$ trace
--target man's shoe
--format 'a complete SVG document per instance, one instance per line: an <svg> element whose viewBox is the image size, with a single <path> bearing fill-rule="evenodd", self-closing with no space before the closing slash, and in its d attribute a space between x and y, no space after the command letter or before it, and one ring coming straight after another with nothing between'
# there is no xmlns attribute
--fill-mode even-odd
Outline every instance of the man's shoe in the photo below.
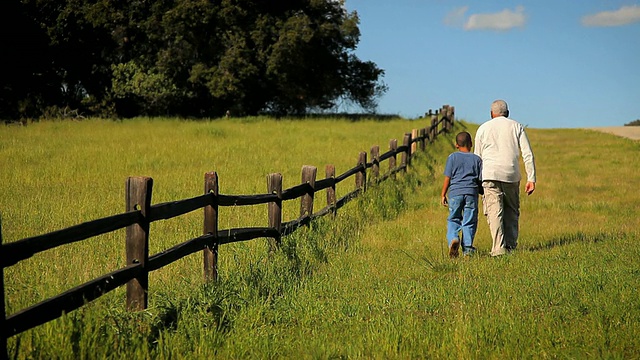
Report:
<svg viewBox="0 0 640 360"><path fill-rule="evenodd" d="M459 254L459 250L460 242L458 239L453 239L455 240L452 240L449 250L449 254L450 258L457 258Z"/></svg>

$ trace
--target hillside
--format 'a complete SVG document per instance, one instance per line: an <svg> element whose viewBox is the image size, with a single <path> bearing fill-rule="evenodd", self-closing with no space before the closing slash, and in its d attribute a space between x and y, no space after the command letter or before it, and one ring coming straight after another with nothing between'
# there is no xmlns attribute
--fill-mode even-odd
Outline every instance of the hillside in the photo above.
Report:
<svg viewBox="0 0 640 360"><path fill-rule="evenodd" d="M325 219L284 240L280 250L270 254L264 241L226 245L220 248L220 282L203 286L201 253L151 274L150 308L137 315L124 311L124 291L117 291L60 319L9 339L9 350L17 358L267 358L440 358L447 359L538 358L636 358L640 356L640 299L637 295L640 271L638 239L640 235L639 142L583 129L527 129L537 161L538 183L534 195L521 197L521 235L517 252L498 259L489 256L490 239L485 219L481 216L476 243L478 256L449 260L446 251L446 209L438 203L445 158L453 150L453 134L464 129L474 134L477 126L459 122L453 132L441 138L415 157L408 173L396 181L370 187L365 196L342 209L334 220ZM264 174L281 170L287 187L299 180L299 168L305 164L337 163L338 173L355 164L357 153L377 143L384 147L390 139L417 125L410 122L288 121L260 120L197 123L141 120L129 123L51 123L10 129L0 134L0 166L11 171L0 174L5 191L0 196L4 240L9 241L123 209L122 183L126 175L153 175L159 202L191 196L202 192L201 173L218 169L223 193L257 193L265 190ZM37 256L5 271L7 313L109 268L121 266L124 249L121 236L102 238L93 243L64 248L49 256ZM202 232L201 212L182 221L159 223L150 242L154 253ZM241 223L262 224L266 219L263 207L246 213L229 211L220 215L223 228Z"/></svg>
<svg viewBox="0 0 640 360"><path fill-rule="evenodd" d="M599 127L589 128L589 129L603 132L613 134L619 136L628 138L634 140L640 140L640 126L617 126L615 127Z"/></svg>

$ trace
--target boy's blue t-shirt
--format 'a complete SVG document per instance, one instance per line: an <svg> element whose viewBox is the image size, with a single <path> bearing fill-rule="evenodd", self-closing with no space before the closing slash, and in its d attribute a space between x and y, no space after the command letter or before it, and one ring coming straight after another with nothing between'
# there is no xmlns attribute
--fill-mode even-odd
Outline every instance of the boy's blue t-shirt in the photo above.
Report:
<svg viewBox="0 0 640 360"><path fill-rule="evenodd" d="M464 152L458 151L449 155L446 162L444 175L450 177L449 196L468 195L478 195L479 186L481 186L482 162L481 158L476 154L469 152Z"/></svg>

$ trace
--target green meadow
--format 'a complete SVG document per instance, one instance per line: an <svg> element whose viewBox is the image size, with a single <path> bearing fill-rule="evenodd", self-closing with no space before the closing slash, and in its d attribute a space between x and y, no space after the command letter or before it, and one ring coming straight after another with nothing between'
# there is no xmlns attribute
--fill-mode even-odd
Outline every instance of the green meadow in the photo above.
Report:
<svg viewBox="0 0 640 360"><path fill-rule="evenodd" d="M438 204L444 163L453 146L454 133L465 129L474 135L478 125L460 121L451 134L445 134L414 157L408 172L379 184L370 183L366 193L339 210L335 218L325 217L283 239L280 248L270 254L267 239L224 245L219 250L219 282L204 284L201 254L194 254L149 274L149 309L138 313L126 312L124 286L58 319L8 339L10 359L61 359L132 358L147 359L252 358L266 359L297 358L319 359L354 358L397 359L420 358L464 359L565 358L631 359L640 357L640 247L637 242L640 237L640 142L582 129L527 129L537 162L538 181L535 193L521 196L520 242L516 252L496 259L489 256L491 240L482 214L475 244L479 254L470 258L449 259L445 240L447 209ZM300 183L302 165L315 165L322 180L326 164L335 165L337 175L356 165L359 153L377 145L385 152L391 138L401 143L405 132L428 125L424 120L351 121L344 119L278 120L260 117L203 121L160 119L55 121L0 127L0 210L4 244L125 211L124 184L128 176L148 176L154 178L152 204L198 196L204 192L204 173L216 170L221 194L265 194L267 174L282 173L284 189ZM43 252L4 270L6 313L11 314L125 265L124 230ZM150 225L150 251L151 255L202 234L202 212L198 211ZM219 229L268 225L267 206L220 207ZM284 203L283 222L297 218L299 200ZM354 189L355 183L350 179L337 185L339 198ZM323 192L315 196L315 210L327 205Z"/></svg>

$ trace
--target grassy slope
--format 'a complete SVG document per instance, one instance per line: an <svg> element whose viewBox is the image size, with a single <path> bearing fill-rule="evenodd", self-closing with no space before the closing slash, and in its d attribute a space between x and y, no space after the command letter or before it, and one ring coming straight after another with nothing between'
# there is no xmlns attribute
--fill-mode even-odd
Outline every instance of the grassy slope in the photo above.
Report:
<svg viewBox="0 0 640 360"><path fill-rule="evenodd" d="M377 222L363 233L361 247L356 251L341 255L317 276L289 298L283 298L265 310L265 319L257 325L238 324L243 339L229 347L231 356L243 355L236 350L259 349L251 355L258 356L263 352L289 357L301 352L311 357L438 358L590 358L630 358L638 356L640 308L636 294L640 272L638 240L638 203L640 196L633 188L640 176L636 169L639 143L605 135L577 130L532 130L528 131L537 156L539 185L535 194L523 199L520 250L512 256L496 259L488 257L490 242L487 225L482 218L476 243L480 250L479 256L473 259L452 261L446 258L445 227L446 210L437 205L444 155L453 149L447 144L438 144L421 160L415 162L415 170L425 182L407 197L408 209L392 219ZM287 314L293 307L295 315Z"/></svg>
<svg viewBox="0 0 640 360"><path fill-rule="evenodd" d="M339 214L338 221L323 224L285 240L282 251L269 257L263 246L239 246L221 251L222 282L218 286L200 288L192 272L200 266L197 255L152 278L151 309L141 315L122 312L122 293L116 293L70 316L19 336L21 357L132 355L144 357L202 357L213 354L223 358L322 358L345 357L401 358L428 357L445 358L584 357L627 358L638 357L640 306L636 290L640 273L638 240L640 194L633 188L640 180L637 170L639 143L603 134L579 130L528 130L538 164L538 187L534 195L522 199L520 252L498 260L488 257L490 241L485 220L481 219L476 244L480 251L477 258L451 261L446 257L445 228L446 210L437 203L445 156L453 150L449 138L434 144L414 161L412 172L397 186L386 183L384 192L371 191L365 200L347 207L357 215ZM341 131L326 133L327 124L291 124L269 123L267 127L253 124L212 127L204 125L184 127L184 132L220 137L258 127L263 134L282 125L287 132L300 126L313 127L323 143L341 135L340 141L349 141L342 124L333 126ZM168 179L171 184L186 182L181 176L210 170L205 161L181 159L166 153L155 160L170 158L172 163L157 165L158 176L153 175L155 161L140 160L146 175ZM158 201L192 196L202 189L200 184L165 189L157 179ZM47 289L21 281L9 290L9 304L22 301L23 292L47 293ZM286 178L299 178L300 157L293 157L262 173L282 171ZM27 236L21 226L4 226L5 241ZM338 172L350 166L359 150L367 150L373 142L354 144L354 156L338 166ZM225 186L224 174L233 171L217 164L224 188L241 185L232 181ZM248 156L251 165L270 153L263 149ZM339 155L322 153L314 162L321 165ZM135 169L135 164L114 176L118 183ZM29 209L11 208L9 223ZM350 133L390 131L366 126ZM18 269L7 274L7 281L23 277ZM198 226L199 217L173 227ZM118 209L122 200L117 197L105 201ZM2 152L15 151L3 137ZM105 246L106 250L120 256L121 248ZM38 211L45 225L56 222ZM61 209L75 198L63 195ZM316 153L296 144L295 148L309 155ZM406 124L395 132L399 138ZM54 272L54 264L42 266ZM383 215L372 209L384 207ZM178 169L167 174L166 166ZM258 182L255 193L265 186ZM467 125L473 135L476 126ZM7 204L6 194L0 204Z"/></svg>

